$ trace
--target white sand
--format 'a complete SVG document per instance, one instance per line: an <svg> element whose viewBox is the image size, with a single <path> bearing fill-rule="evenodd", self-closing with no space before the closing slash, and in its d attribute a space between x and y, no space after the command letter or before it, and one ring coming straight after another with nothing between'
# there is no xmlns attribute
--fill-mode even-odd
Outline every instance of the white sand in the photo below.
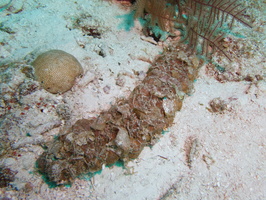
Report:
<svg viewBox="0 0 266 200"><path fill-rule="evenodd" d="M215 80L215 74L205 66L201 68L199 77L195 83L195 92L184 100L182 110L176 114L175 123L152 148L145 148L139 158L128 163L127 170L116 166L103 169L101 174L95 175L90 181L77 179L71 187L49 188L38 173L34 172L34 163L43 150L39 145L52 139L65 124L72 124L78 119L96 116L103 110L108 109L120 97L127 97L133 89L142 79L149 66L148 60L152 60L162 51L162 47L140 39L142 34L138 25L129 32L117 28L123 19L116 17L128 13L107 1L93 0L66 1L44 0L40 2L34 0L14 1L10 8L0 13L0 21L5 31L0 31L0 62L22 62L17 67L8 69L5 73L11 75L12 79L0 84L4 100L13 98L9 95L24 82L30 80L21 72L20 67L33 60L40 53L50 49L60 49L72 54L79 60L84 69L85 73L71 90L62 95L54 95L40 89L19 98L20 105L11 102L11 113L5 116L4 122L1 126L1 137L10 142L12 147L9 154L1 157L0 165L17 172L15 179L8 188L0 188L0 197L8 197L12 199L94 199L105 200L128 199L133 200L176 199L266 199L266 156L265 147L266 125L265 40L263 10L266 6L262 1L251 4L256 26L253 30L240 25L234 30L247 38L237 40L234 49L238 57L232 64L224 58L215 57L216 61L228 70L227 79L242 78L249 74L252 78L259 74L265 80L257 81L230 81L222 83ZM101 34L101 38L86 37L75 25L79 16L87 16L80 23L97 29ZM226 102L226 109L223 114L209 112L209 102L218 97ZM70 121L63 121L55 110L59 105L66 106ZM186 152L189 141L193 142L190 157L190 168L186 159ZM1 100L1 114L6 113L7 105ZM116 82L119 78L125 80L125 85L119 86ZM139 71L141 76L134 75L133 70ZM32 79L30 83L38 84Z"/></svg>

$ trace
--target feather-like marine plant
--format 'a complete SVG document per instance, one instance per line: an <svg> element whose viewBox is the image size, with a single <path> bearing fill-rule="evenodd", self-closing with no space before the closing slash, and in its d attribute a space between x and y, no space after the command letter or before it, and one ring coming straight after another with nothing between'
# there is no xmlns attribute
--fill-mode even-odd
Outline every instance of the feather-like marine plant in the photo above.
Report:
<svg viewBox="0 0 266 200"><path fill-rule="evenodd" d="M182 42L188 42L188 46L192 51L208 57L212 53L216 51L220 51L230 60L230 58L224 51L219 43L225 36L225 31L232 28L234 21L238 21L243 24L249 27L253 27L251 25L244 17L246 9L242 7L238 0L137 0L133 7L135 18L149 18L153 26L159 26L164 31L172 33L177 29L180 29L183 34ZM199 51L199 47L201 47Z"/></svg>

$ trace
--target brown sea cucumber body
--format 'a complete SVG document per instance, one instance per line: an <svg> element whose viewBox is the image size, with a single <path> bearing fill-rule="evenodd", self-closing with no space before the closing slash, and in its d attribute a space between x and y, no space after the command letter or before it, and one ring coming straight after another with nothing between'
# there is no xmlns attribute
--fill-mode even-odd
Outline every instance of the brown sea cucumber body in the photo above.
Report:
<svg viewBox="0 0 266 200"><path fill-rule="evenodd" d="M198 67L190 63L179 58L175 47L174 51L168 50L153 63L142 83L135 88L128 99L119 101L107 111L103 111L97 118L79 120L71 127L62 132L59 136L40 157L37 162L40 171L48 176L49 180L57 184L66 183L70 183L78 176L85 173L97 171L101 169L103 164L112 164L119 160L126 161L138 157L144 146L151 145L162 135L162 131L173 123L176 111L181 109L184 96L192 91L193 85L193 81L197 78Z"/></svg>

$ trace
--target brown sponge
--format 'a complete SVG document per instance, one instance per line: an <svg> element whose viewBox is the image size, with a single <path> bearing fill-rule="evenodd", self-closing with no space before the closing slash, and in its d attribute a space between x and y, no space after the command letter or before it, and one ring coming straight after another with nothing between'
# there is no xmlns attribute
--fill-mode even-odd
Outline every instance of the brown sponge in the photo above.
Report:
<svg viewBox="0 0 266 200"><path fill-rule="evenodd" d="M60 50L50 50L38 56L33 63L35 70L35 75L37 79L41 84L44 89L51 93L63 93L71 89L75 82L76 77L77 77L83 73L83 70L81 65L75 57L70 54Z"/></svg>

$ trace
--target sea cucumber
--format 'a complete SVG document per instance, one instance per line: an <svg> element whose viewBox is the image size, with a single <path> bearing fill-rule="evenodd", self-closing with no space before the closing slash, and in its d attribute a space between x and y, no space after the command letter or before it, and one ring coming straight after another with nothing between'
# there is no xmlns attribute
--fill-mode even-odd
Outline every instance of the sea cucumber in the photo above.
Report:
<svg viewBox="0 0 266 200"><path fill-rule="evenodd" d="M177 46L169 49L153 63L148 71L145 79L133 91L128 99L118 101L116 105L103 112L96 118L78 120L73 126L61 132L58 138L51 143L47 150L41 155L37 161L37 165L40 172L46 175L49 180L58 184L67 184L72 183L77 176L90 172L94 172L102 169L103 164L108 165L112 164L120 160L127 161L138 157L144 146L153 145L161 135L162 131L173 123L176 111L181 110L184 95L191 93L193 86L193 82L196 78L198 73L198 66L194 65L189 60L185 61L178 56Z"/></svg>

